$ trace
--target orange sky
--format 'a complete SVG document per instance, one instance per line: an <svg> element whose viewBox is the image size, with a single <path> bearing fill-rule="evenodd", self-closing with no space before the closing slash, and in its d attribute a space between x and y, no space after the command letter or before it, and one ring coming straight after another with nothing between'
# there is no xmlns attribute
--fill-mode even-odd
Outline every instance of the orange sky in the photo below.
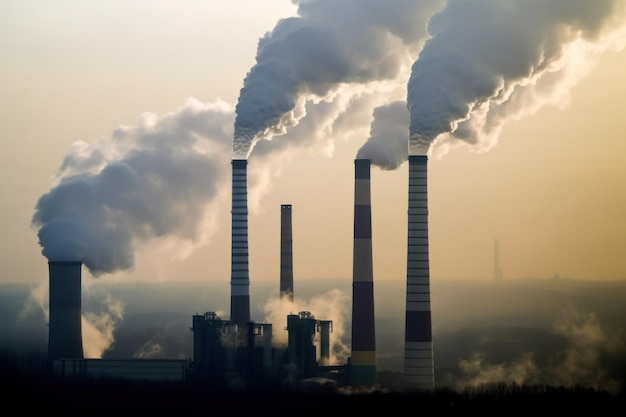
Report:
<svg viewBox="0 0 626 417"><path fill-rule="evenodd" d="M51 187L51 179L71 144L110 136L117 125L135 125L144 111L162 115L180 108L189 96L208 103L220 98L234 106L243 78L253 63L258 38L295 9L288 1L272 1L262 14L251 1L226 1L180 8L166 1L153 8L140 4L129 10L118 4L98 3L98 8L75 7L72 12L48 9L39 1L7 1L0 6L0 53L5 63L0 70L0 125L4 126L0 152L0 189L4 196L0 246L1 282L39 282L47 277L47 264L30 223L37 199ZM571 101L561 109L547 107L523 119L506 125L495 148L482 154L463 147L429 159L429 192L431 279L493 279L494 241L498 238L504 279L562 277L604 280L626 279L626 219L626 145L624 141L626 97L623 69L626 65L625 52L604 53L594 70L571 90ZM326 138L335 147L318 152L303 150L284 163L279 176L271 178L271 188L255 203L249 218L251 280L278 280L280 204L293 204L294 279L350 277L352 265L353 159L369 132L369 119L352 130L352 135ZM405 276L407 164L392 172L372 168L372 200L375 280L402 280ZM99 279L176 280L209 280L228 284L230 269L230 208L226 203L218 213L219 228L208 244L195 249L186 259L172 260L156 254L153 247L137 249L135 269ZM243 14L232 3L242 3L248 12Z"/></svg>

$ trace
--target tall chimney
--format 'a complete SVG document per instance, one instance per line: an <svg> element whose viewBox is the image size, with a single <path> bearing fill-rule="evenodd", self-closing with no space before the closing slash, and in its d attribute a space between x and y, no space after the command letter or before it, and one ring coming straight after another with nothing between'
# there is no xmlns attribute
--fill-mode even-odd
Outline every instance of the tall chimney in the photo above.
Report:
<svg viewBox="0 0 626 417"><path fill-rule="evenodd" d="M236 323L239 329L245 334L247 326L250 321L250 311L248 249L248 221L247 198L247 160L236 159L231 161L232 167L232 208L231 212L232 218L231 263L231 301L230 320Z"/></svg>
<svg viewBox="0 0 626 417"><path fill-rule="evenodd" d="M280 299L284 297L289 301L293 301L293 266L292 243L292 206L289 204L283 204L281 207L281 230L280 253Z"/></svg>
<svg viewBox="0 0 626 417"><path fill-rule="evenodd" d="M498 281L502 279L502 271L500 266L499 249L499 241L495 239L494 246L494 278L497 282Z"/></svg>
<svg viewBox="0 0 626 417"><path fill-rule="evenodd" d="M408 234L405 333L404 378L405 389L434 389L434 365L431 321L428 229L427 170L428 157L424 155L409 155Z"/></svg>
<svg viewBox="0 0 626 417"><path fill-rule="evenodd" d="M377 377L375 341L374 300L373 281L371 209L370 182L370 167L371 161L367 159L355 159L354 227L353 264L352 330L351 375L351 385L376 385Z"/></svg>
<svg viewBox="0 0 626 417"><path fill-rule="evenodd" d="M84 358L82 338L81 315L81 272L82 262L49 261L49 318L48 341L48 365L50 366L55 359L66 358L73 358L80 359Z"/></svg>

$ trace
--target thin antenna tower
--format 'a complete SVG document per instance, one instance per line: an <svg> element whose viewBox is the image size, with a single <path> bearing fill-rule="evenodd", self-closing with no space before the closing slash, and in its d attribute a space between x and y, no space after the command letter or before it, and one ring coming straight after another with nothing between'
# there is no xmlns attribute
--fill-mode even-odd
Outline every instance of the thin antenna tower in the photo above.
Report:
<svg viewBox="0 0 626 417"><path fill-rule="evenodd" d="M494 245L494 278L497 282L498 281L502 279L502 270L500 264L500 256L499 251L500 249L499 244L499 240L496 239Z"/></svg>

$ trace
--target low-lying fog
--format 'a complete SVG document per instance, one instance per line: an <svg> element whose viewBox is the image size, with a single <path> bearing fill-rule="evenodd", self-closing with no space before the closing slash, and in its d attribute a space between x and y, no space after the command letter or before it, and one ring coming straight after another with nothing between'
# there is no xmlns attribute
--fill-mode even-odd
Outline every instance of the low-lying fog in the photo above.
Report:
<svg viewBox="0 0 626 417"><path fill-rule="evenodd" d="M561 279L543 280L431 282L431 298L436 384L457 387L483 382L541 383L570 386L580 385L604 389L617 389L626 372L626 282L598 282ZM123 358L193 358L192 315L215 311L223 320L229 317L230 294L228 285L165 282L153 283L116 283L96 280L83 287L83 335L86 357ZM253 321L271 323L276 343L286 342L286 314L308 311L316 318L334 321L331 336L332 361L343 365L350 352L351 280L322 279L315 281L294 282L295 298L292 304L277 300L278 282L251 282L251 315ZM45 352L47 348L46 312L41 302L46 302L46 289L36 285L1 284L0 292L0 350L21 352ZM403 281L379 281L374 284L375 298L377 361L378 371L401 372L403 364L405 289Z"/></svg>

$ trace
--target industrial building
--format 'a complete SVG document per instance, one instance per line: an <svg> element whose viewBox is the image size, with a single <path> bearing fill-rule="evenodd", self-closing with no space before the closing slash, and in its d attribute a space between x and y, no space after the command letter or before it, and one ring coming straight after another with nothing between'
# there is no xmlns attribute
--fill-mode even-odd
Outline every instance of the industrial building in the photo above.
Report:
<svg viewBox="0 0 626 417"><path fill-rule="evenodd" d="M255 323L250 316L250 282L248 260L247 160L232 160L232 191L231 298L230 319L223 319L212 311L192 316L190 329L193 333L193 359L162 361L139 359L84 359L82 346L80 286L82 263L78 261L50 262L50 314L48 356L49 367L55 375L67 377L101 377L154 380L198 381L229 386L264 383L297 383L314 379L355 386L373 386L377 385L374 290L370 184L370 159L355 159L354 184L354 232L351 355L346 364L330 364L332 320L319 320L311 311L301 311L287 315L287 343L284 347L274 341L272 323ZM426 173L427 157L409 155L409 192L405 342L405 384L408 389L434 387L434 378L430 302ZM281 242L279 292L281 300L292 301L294 294L292 241L292 205L281 204Z"/></svg>

